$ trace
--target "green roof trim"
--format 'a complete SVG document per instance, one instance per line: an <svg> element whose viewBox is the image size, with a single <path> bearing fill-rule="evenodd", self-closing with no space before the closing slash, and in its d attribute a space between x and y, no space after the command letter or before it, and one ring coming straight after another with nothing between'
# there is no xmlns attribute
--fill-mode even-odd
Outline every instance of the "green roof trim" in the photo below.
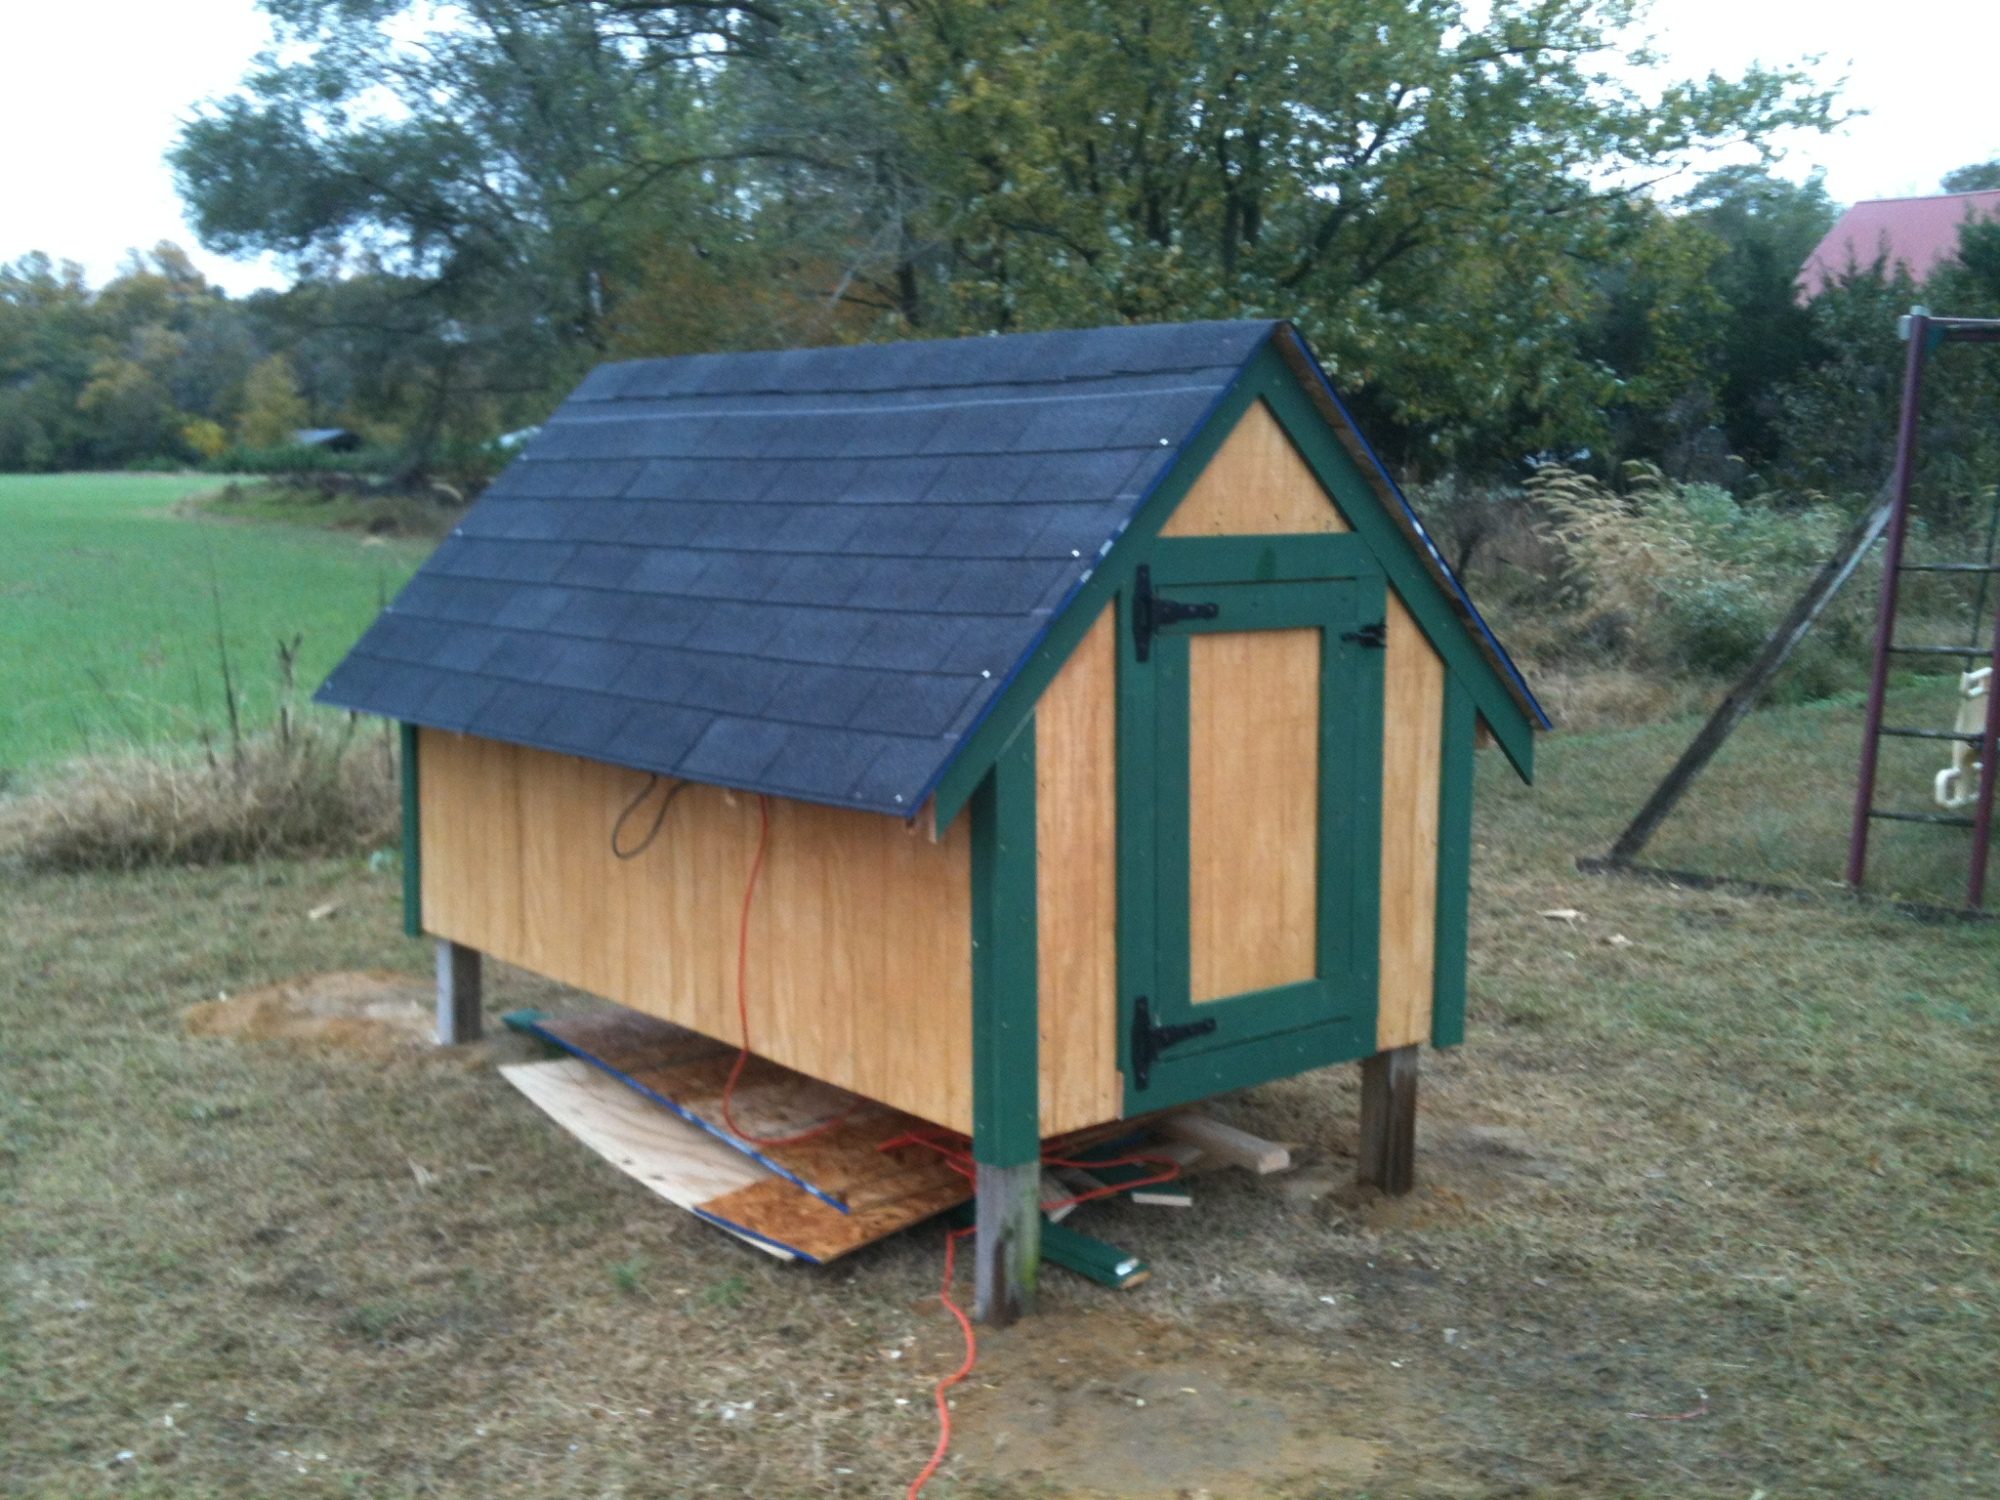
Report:
<svg viewBox="0 0 2000 1500"><path fill-rule="evenodd" d="M941 831L957 816L1087 631L1156 545L1159 532L1250 408L1263 400L1358 537L1378 559L1384 574L1523 780L1533 782L1534 731L1549 722L1338 401L1296 331L1284 324L1244 366L1100 562L1062 609L1000 697L964 742L939 780L932 805L933 825Z"/></svg>

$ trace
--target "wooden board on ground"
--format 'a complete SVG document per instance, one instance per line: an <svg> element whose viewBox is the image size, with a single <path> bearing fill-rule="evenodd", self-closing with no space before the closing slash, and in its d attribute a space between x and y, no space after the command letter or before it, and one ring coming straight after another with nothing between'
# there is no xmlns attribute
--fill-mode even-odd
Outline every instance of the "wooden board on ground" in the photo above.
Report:
<svg viewBox="0 0 2000 1500"><path fill-rule="evenodd" d="M770 1171L711 1132L676 1116L602 1069L578 1058L502 1067L503 1077L582 1143L662 1197L779 1258L824 1263L969 1200L970 1184L951 1171L904 1179L909 1191L845 1213Z"/></svg>
<svg viewBox="0 0 2000 1500"><path fill-rule="evenodd" d="M1160 1122L1160 1130L1179 1141L1197 1147L1200 1152L1220 1162L1243 1167L1259 1175L1285 1171L1291 1167L1290 1152L1281 1144L1268 1141L1202 1113L1189 1110L1166 1115Z"/></svg>
<svg viewBox="0 0 2000 1500"><path fill-rule="evenodd" d="M597 1067L817 1199L839 1217L893 1207L897 1213L909 1213L913 1204L940 1200L944 1208L969 1196L968 1184L940 1153L921 1146L888 1144L909 1135L936 1136L936 1129L915 1118L754 1056L745 1065L731 1101L731 1115L747 1134L775 1141L823 1126L823 1132L788 1144L761 1144L734 1133L723 1117L722 1100L737 1050L680 1027L625 1010L574 1017L537 1019L527 1029Z"/></svg>
<svg viewBox="0 0 2000 1500"><path fill-rule="evenodd" d="M600 1070L581 1060L569 1058L501 1067L504 1078L584 1145L676 1206L695 1211L700 1204L772 1178L761 1167L697 1127L670 1115ZM747 1236L738 1236L783 1259L795 1258L790 1252L770 1242Z"/></svg>

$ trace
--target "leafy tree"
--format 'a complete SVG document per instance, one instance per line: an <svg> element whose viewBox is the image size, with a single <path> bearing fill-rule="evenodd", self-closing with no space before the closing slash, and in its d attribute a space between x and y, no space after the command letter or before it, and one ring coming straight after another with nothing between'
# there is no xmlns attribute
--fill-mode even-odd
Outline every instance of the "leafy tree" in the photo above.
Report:
<svg viewBox="0 0 2000 1500"><path fill-rule="evenodd" d="M1689 222L1715 238L1721 248L1712 265L1711 286L1720 306L1714 310L1719 362L1716 392L1729 451L1757 468L1777 457L1778 392L1819 355L1811 316L1799 297L1797 279L1801 266L1838 216L1818 174L1801 184L1775 177L1760 167L1732 166L1706 176L1680 201Z"/></svg>
<svg viewBox="0 0 2000 1500"><path fill-rule="evenodd" d="M201 460L211 460L219 457L228 449L228 434L219 422L207 418L195 418L186 422L181 431L181 444Z"/></svg>
<svg viewBox="0 0 2000 1500"><path fill-rule="evenodd" d="M1960 193L1985 190L2000 189L2000 159L1961 167L1945 174L1939 183L1945 193Z"/></svg>
<svg viewBox="0 0 2000 1500"><path fill-rule="evenodd" d="M1303 320L1348 387L1364 387L1408 463L1492 462L1538 446L1598 440L1619 377L1578 353L1603 294L1594 275L1626 242L1618 205L1705 150L1828 118L1828 101L1796 74L1764 69L1639 95L1604 72L1634 0L1502 0L1477 21L1455 0L825 0L694 4L647 0L485 0L441 18L407 0L267 0L287 49L187 128L173 158L205 242L222 251L269 250L324 273L364 258L408 292L397 317L427 325L441 430L451 399L509 396L508 375L530 368L553 391L603 349L1015 329L1122 319L1280 314Z"/></svg>
<svg viewBox="0 0 2000 1500"><path fill-rule="evenodd" d="M274 353L253 368L245 384L243 408L238 425L238 440L250 449L273 449L294 443L296 433L309 421L309 409L300 391L288 356Z"/></svg>

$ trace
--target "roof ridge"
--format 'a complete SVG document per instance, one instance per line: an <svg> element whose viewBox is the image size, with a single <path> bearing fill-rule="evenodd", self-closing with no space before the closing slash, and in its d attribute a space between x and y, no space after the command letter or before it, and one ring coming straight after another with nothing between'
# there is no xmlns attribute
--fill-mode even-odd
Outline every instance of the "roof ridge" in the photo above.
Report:
<svg viewBox="0 0 2000 1500"><path fill-rule="evenodd" d="M1953 193L1911 194L1854 200L1847 211L1868 205L1907 202L1925 202L1988 197L2000 198L2000 188L1967 190Z"/></svg>

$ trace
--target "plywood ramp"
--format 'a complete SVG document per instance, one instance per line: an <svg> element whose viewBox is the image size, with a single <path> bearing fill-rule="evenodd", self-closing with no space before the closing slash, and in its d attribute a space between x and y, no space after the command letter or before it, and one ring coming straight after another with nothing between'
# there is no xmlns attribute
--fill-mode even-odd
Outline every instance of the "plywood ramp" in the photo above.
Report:
<svg viewBox="0 0 2000 1500"><path fill-rule="evenodd" d="M1036 807L1038 866L1038 962L1041 1134L1048 1136L1119 1118L1123 1107L1123 1080L1117 1054L1117 920L1116 623L1107 606L1044 694L1036 711Z"/></svg>
<svg viewBox="0 0 2000 1500"><path fill-rule="evenodd" d="M1350 527L1268 407L1261 399L1247 410L1163 526L1161 536L1192 537L1347 532Z"/></svg>
<svg viewBox="0 0 2000 1500"><path fill-rule="evenodd" d="M1189 712L1189 990L1195 1004L1314 978L1318 970L1317 950L1321 633L1315 628L1194 634L1187 639Z"/></svg>
<svg viewBox="0 0 2000 1500"><path fill-rule="evenodd" d="M634 859L615 858L610 839L620 813L648 783L645 774L562 755L425 729L420 750L423 913L426 930L733 1045L740 1036L735 1001L738 915L758 833L758 799L691 784L675 799L654 842ZM764 1057L953 1130L970 1132L970 820L961 818L936 842L892 818L773 799L768 850L750 925L748 993L752 1041ZM622 838L628 847L643 838L657 804L648 801L629 819Z"/></svg>
<svg viewBox="0 0 2000 1500"><path fill-rule="evenodd" d="M1385 664L1379 986L1377 1046L1384 1050L1426 1041L1430 1037L1435 966L1435 935L1445 667L1402 602L1392 592L1388 601L1388 644Z"/></svg>

